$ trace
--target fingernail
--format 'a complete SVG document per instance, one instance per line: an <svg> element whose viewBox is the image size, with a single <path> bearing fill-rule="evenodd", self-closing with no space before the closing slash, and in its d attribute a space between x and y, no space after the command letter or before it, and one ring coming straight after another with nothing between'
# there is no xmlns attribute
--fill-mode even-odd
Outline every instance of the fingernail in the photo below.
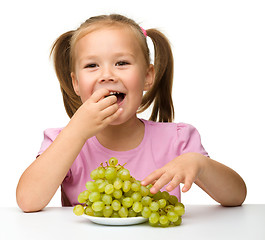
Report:
<svg viewBox="0 0 265 240"><path fill-rule="evenodd" d="M154 194L156 193L156 190L153 186L150 190L151 193Z"/></svg>

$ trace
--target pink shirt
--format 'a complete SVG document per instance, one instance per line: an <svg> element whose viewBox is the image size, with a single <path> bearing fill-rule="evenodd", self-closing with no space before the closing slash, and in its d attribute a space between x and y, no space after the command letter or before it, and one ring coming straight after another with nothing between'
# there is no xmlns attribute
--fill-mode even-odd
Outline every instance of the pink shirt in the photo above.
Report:
<svg viewBox="0 0 265 240"><path fill-rule="evenodd" d="M80 192L86 190L85 183L90 180L90 172L99 166L101 162L105 162L111 157L116 157L121 165L126 164L126 168L130 170L131 175L138 180L143 180L148 174L161 167L181 154L189 152L196 152L208 156L202 145L200 136L197 130L191 125L183 123L168 123L154 122L141 119L145 126L145 133L142 142L134 149L127 151L113 151L104 147L100 144L95 136L87 140L68 172L61 186L62 190L62 205L74 205L78 204L77 197ZM39 154L41 154L55 139L62 129L62 127L44 130L44 137ZM180 188L179 186L169 194L175 194L180 201Z"/></svg>

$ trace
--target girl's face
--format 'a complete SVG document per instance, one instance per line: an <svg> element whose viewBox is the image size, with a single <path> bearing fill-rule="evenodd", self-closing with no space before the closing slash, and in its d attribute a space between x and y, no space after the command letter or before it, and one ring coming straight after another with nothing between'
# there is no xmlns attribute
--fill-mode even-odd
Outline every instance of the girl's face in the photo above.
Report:
<svg viewBox="0 0 265 240"><path fill-rule="evenodd" d="M134 33L127 28L115 27L102 28L104 29L95 30L86 35L77 42L74 50L75 58L74 67L75 71L71 73L74 90L80 97L83 103L97 90L101 88L105 88L112 92L118 92L118 105L123 108L123 112L117 120L112 124L120 124L136 116L136 112L142 100L143 91L149 90L153 82L154 76L154 70L153 65L147 66L144 57L137 39Z"/></svg>

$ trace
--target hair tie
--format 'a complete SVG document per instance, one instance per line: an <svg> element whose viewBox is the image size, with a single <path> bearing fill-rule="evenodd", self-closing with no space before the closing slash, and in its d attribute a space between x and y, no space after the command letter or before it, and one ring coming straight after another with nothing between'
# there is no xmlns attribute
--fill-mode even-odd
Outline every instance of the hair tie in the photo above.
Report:
<svg viewBox="0 0 265 240"><path fill-rule="evenodd" d="M141 27L140 27L145 37L147 37L147 33L146 30Z"/></svg>

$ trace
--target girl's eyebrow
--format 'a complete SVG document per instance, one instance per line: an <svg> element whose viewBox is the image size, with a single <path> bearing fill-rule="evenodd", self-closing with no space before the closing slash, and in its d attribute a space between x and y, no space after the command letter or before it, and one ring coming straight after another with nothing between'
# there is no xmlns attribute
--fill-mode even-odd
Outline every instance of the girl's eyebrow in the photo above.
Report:
<svg viewBox="0 0 265 240"><path fill-rule="evenodd" d="M134 54L130 52L118 52L114 54L114 56L119 57L125 56L129 56L135 58L135 54Z"/></svg>
<svg viewBox="0 0 265 240"><path fill-rule="evenodd" d="M79 57L79 61L83 61L91 59L95 59L99 57L96 55L85 55L83 56L80 58Z"/></svg>
<svg viewBox="0 0 265 240"><path fill-rule="evenodd" d="M118 53L114 53L113 56L116 57L125 57L130 56L128 57L136 58L136 55L130 52L116 52ZM90 55L85 55L79 59L80 62L88 60L95 60L99 58L99 56L95 54L90 54L92 55L88 54Z"/></svg>

